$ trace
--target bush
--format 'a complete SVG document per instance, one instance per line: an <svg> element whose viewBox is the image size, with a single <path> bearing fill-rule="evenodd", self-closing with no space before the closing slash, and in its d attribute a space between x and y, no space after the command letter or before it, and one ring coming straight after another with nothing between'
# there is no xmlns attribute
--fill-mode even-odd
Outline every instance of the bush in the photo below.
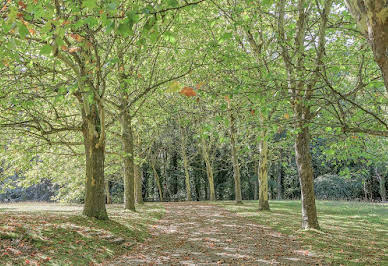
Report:
<svg viewBox="0 0 388 266"><path fill-rule="evenodd" d="M338 175L327 174L318 177L314 181L314 186L316 197L317 199L328 200L351 200L363 197L363 186L361 177L347 178L338 176Z"/></svg>

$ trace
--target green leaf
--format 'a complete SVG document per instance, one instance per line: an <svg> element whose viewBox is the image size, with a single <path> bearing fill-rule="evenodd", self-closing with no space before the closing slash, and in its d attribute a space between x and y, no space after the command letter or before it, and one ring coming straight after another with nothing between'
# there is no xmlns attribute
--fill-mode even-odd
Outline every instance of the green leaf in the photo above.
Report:
<svg viewBox="0 0 388 266"><path fill-rule="evenodd" d="M97 7L97 3L96 0L84 0L82 4L82 6L87 8L92 9Z"/></svg>
<svg viewBox="0 0 388 266"><path fill-rule="evenodd" d="M88 100L89 104L93 104L94 102L94 96L91 92L89 95L88 93Z"/></svg>
<svg viewBox="0 0 388 266"><path fill-rule="evenodd" d="M177 7L179 3L178 2L177 0L168 0L168 5L171 7Z"/></svg>
<svg viewBox="0 0 388 266"><path fill-rule="evenodd" d="M28 29L27 28L24 24L21 23L18 28L18 30L19 34L22 39L25 39L26 37L29 33Z"/></svg>
<svg viewBox="0 0 388 266"><path fill-rule="evenodd" d="M173 44L176 42L176 39L173 33L169 31L168 31L164 33L163 36L166 41L168 41Z"/></svg>
<svg viewBox="0 0 388 266"><path fill-rule="evenodd" d="M263 0L262 2L262 6L269 6L273 4L273 0Z"/></svg>
<svg viewBox="0 0 388 266"><path fill-rule="evenodd" d="M123 36L127 36L131 34L132 33L132 29L129 25L128 23L123 23L119 25L117 29L117 33Z"/></svg>
<svg viewBox="0 0 388 266"><path fill-rule="evenodd" d="M40 54L43 55L50 55L52 50L52 49L51 45L47 44L43 46L40 50Z"/></svg>
<svg viewBox="0 0 388 266"><path fill-rule="evenodd" d="M168 89L165 91L169 93L174 93L179 91L181 89L181 85L178 81L174 81L172 82L168 85Z"/></svg>

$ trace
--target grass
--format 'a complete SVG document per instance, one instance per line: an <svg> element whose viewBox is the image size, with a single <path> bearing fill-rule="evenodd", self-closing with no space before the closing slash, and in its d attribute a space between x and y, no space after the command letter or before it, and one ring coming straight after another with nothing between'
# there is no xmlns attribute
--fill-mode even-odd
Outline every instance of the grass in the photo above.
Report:
<svg viewBox="0 0 388 266"><path fill-rule="evenodd" d="M300 229L301 219L301 206L300 201L270 201L271 211L258 212L258 201L247 201L242 205L236 205L232 202L217 202L216 204L223 206L227 209L255 222L269 227L297 238L301 241L305 249L313 250L319 256L325 259L327 263L334 264L357 265L388 265L388 205L358 202L324 201L318 201L317 206L321 231L303 230Z"/></svg>
<svg viewBox="0 0 388 266"><path fill-rule="evenodd" d="M81 215L82 206L44 203L19 203L15 204L0 204L0 265L24 264L55 265L88 265L106 260L125 253L136 243L142 241L148 236L147 229L163 215L163 209L160 204L148 203L137 207L137 212L124 211L121 205L110 205L107 209L111 220L103 221L87 218Z"/></svg>

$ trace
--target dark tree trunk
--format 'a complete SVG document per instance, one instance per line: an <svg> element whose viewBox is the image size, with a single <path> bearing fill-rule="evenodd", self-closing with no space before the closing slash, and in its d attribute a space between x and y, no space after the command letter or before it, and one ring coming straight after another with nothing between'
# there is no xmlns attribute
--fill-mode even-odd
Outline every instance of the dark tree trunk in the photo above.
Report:
<svg viewBox="0 0 388 266"><path fill-rule="evenodd" d="M173 175L174 179L173 177L174 182L173 185L173 189L172 194L175 195L178 193L178 176L175 174L176 172L177 167L178 163L178 157L176 152L174 150L173 156L172 154L171 167L174 174Z"/></svg>
<svg viewBox="0 0 388 266"><path fill-rule="evenodd" d="M306 126L301 128L296 138L295 147L296 157L296 161L299 175L301 190L302 212L302 228L307 229L311 228L315 229L319 229L315 200L313 181L314 175L313 176L312 160L309 145L310 147L310 137L309 128Z"/></svg>
<svg viewBox="0 0 388 266"><path fill-rule="evenodd" d="M283 189L282 185L283 181L282 182L283 176L283 166L281 161L280 159L278 163L277 182L277 198L278 200L282 200L283 198Z"/></svg>
<svg viewBox="0 0 388 266"><path fill-rule="evenodd" d="M254 188L254 192L252 193L254 193L253 198L254 200L258 200L259 186L258 176L259 174L259 167L257 162L255 162L254 165L254 175L255 173L254 178L255 176L253 184Z"/></svg>
<svg viewBox="0 0 388 266"><path fill-rule="evenodd" d="M135 193L136 203L141 204L145 203L143 201L142 189L143 181L143 175L141 170L139 166L135 164L134 166L135 168Z"/></svg>
<svg viewBox="0 0 388 266"><path fill-rule="evenodd" d="M97 110L94 107L87 116L83 114L84 123L83 128L84 143L86 159L86 183L85 200L83 214L89 217L92 217L103 220L108 219L105 204L104 181L104 170L105 148L105 143L99 143L101 131L99 118Z"/></svg>
<svg viewBox="0 0 388 266"><path fill-rule="evenodd" d="M124 112L121 117L121 130L122 144L124 155L122 159L123 163L124 175L124 208L130 210L135 211L134 175L134 163L133 152L134 152L133 145L133 134L131 124L131 119L130 115L126 112Z"/></svg>
<svg viewBox="0 0 388 266"><path fill-rule="evenodd" d="M386 184L386 179L384 175L381 175L380 178L379 183L380 189L380 193L381 199L383 202L387 201Z"/></svg>
<svg viewBox="0 0 388 266"><path fill-rule="evenodd" d="M210 197L209 201L214 201L216 200L215 193L214 178L213 167L210 159L207 142L206 142L205 138L201 138L201 142L202 154L205 162L207 177L209 185Z"/></svg>
<svg viewBox="0 0 388 266"><path fill-rule="evenodd" d="M183 162L185 176L186 196L186 200L188 201L192 201L192 197L191 184L189 170L189 164L188 157L186 153L186 144L187 146L186 140L187 142L184 130L181 126L180 128L181 134L181 151Z"/></svg>
<svg viewBox="0 0 388 266"><path fill-rule="evenodd" d="M161 187L160 177L157 171L156 166L156 159L153 157L151 159L151 165L153 172L154 178L158 192L160 202L164 201L163 194L162 185ZM152 156L154 155L150 155Z"/></svg>
<svg viewBox="0 0 388 266"><path fill-rule="evenodd" d="M270 210L268 195L268 144L266 138L266 131L262 129L260 144L260 159L258 172L259 188L259 210Z"/></svg>
<svg viewBox="0 0 388 266"><path fill-rule="evenodd" d="M106 200L106 204L111 204L110 186L110 184L109 180L106 180L105 183L105 190Z"/></svg>
<svg viewBox="0 0 388 266"><path fill-rule="evenodd" d="M381 199L384 203L387 199L386 190L386 178L384 174L385 173L380 174L376 166L375 171L375 172L379 181L380 193Z"/></svg>
<svg viewBox="0 0 388 266"><path fill-rule="evenodd" d="M236 144L236 139L237 131L235 125L235 119L233 114L230 110L230 131L231 145L232 153L233 173L234 180L235 196L235 200L237 204L242 204L241 183L240 170L239 165L237 149Z"/></svg>

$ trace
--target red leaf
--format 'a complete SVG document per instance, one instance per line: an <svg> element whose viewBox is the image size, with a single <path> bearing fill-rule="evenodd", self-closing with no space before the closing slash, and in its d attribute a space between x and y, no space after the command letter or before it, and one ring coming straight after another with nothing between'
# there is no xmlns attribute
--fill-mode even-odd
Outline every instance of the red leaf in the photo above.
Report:
<svg viewBox="0 0 388 266"><path fill-rule="evenodd" d="M6 10L9 3L10 5L11 1L12 0L8 0L1 10L0 11L1 12Z"/></svg>
<svg viewBox="0 0 388 266"><path fill-rule="evenodd" d="M188 97L196 96L197 95L193 88L191 87L184 87L180 92L180 94L184 95Z"/></svg>
<svg viewBox="0 0 388 266"><path fill-rule="evenodd" d="M68 20L64 20L62 24L62 26L69 25L71 22Z"/></svg>
<svg viewBox="0 0 388 266"><path fill-rule="evenodd" d="M28 6L22 1L19 1L18 4L20 8L24 9Z"/></svg>
<svg viewBox="0 0 388 266"><path fill-rule="evenodd" d="M71 53L74 53L80 50L82 48L78 47L73 47L67 50Z"/></svg>
<svg viewBox="0 0 388 266"><path fill-rule="evenodd" d="M35 30L30 28L29 30L28 28L28 30L31 35L35 35L36 31Z"/></svg>
<svg viewBox="0 0 388 266"><path fill-rule="evenodd" d="M83 37L78 34L72 34L74 33L70 34L71 37L78 42L81 42L83 39Z"/></svg>

